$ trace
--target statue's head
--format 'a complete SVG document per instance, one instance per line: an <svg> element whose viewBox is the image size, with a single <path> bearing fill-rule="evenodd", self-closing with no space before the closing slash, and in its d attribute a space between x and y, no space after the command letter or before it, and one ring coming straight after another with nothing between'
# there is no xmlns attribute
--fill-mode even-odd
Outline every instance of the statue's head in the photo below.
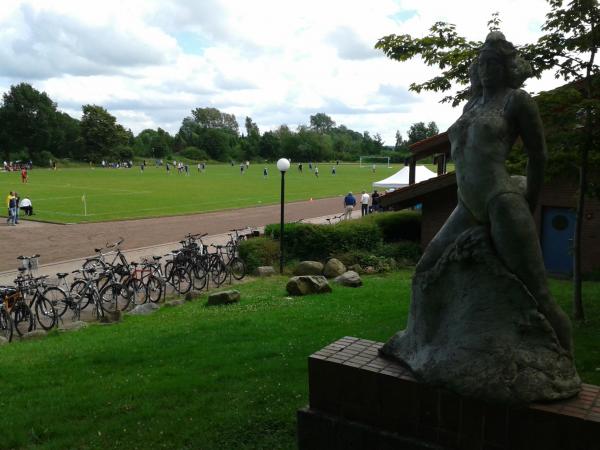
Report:
<svg viewBox="0 0 600 450"><path fill-rule="evenodd" d="M498 31L494 31L489 33L477 57L471 65L469 71L472 93L475 94L479 92L483 86L495 86L502 85L514 88L519 88L527 78L531 76L532 72L530 64L519 56L513 44L506 40L504 34Z"/></svg>

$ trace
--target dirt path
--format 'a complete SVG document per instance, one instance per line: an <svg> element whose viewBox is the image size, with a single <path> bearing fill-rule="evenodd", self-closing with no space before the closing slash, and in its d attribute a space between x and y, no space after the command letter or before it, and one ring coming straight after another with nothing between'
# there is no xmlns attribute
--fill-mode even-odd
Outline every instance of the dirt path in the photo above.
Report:
<svg viewBox="0 0 600 450"><path fill-rule="evenodd" d="M126 240L122 246L124 250L172 242L180 239L187 233L208 233L212 235L226 232L234 228L261 226L279 221L280 209L279 205L271 205L233 210L183 216L84 224L61 225L24 221L13 227L0 222L0 272L14 269L17 265L16 257L22 255L41 254L40 263L44 264L89 256L94 253L93 249L122 237ZM342 197L336 197L311 201L287 203L285 211L285 221L293 221L301 219L341 213L342 209Z"/></svg>

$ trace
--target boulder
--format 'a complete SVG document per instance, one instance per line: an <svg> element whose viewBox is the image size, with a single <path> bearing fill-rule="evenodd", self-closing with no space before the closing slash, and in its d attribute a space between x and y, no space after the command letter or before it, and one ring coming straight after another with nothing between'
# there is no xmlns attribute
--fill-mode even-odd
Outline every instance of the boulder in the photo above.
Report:
<svg viewBox="0 0 600 450"><path fill-rule="evenodd" d="M9 343L8 339L7 339L4 337L0 336L0 346L1 346L5 345Z"/></svg>
<svg viewBox="0 0 600 450"><path fill-rule="evenodd" d="M307 275L321 275L323 271L323 264L319 262L315 261L302 261L297 266L294 271L294 275L300 276Z"/></svg>
<svg viewBox="0 0 600 450"><path fill-rule="evenodd" d="M236 290L230 290L226 291L223 291L210 294L208 297L207 305L212 306L217 305L230 304L239 302L240 298L240 292Z"/></svg>
<svg viewBox="0 0 600 450"><path fill-rule="evenodd" d="M100 318L100 322L106 324L111 323L109 324L121 322L122 317L122 312L119 310L109 310L104 312L104 316Z"/></svg>
<svg viewBox="0 0 600 450"><path fill-rule="evenodd" d="M377 273L377 270L372 266L368 266L364 269L364 273L367 274L373 274Z"/></svg>
<svg viewBox="0 0 600 450"><path fill-rule="evenodd" d="M75 321L73 322L68 322L63 324L59 329L59 331L75 331L84 328L85 328L89 325L86 322L82 321Z"/></svg>
<svg viewBox="0 0 600 450"><path fill-rule="evenodd" d="M319 275L315 276L296 276L291 278L286 285L287 292L291 295L304 295L326 293L331 292L331 288L327 280L324 276Z"/></svg>
<svg viewBox="0 0 600 450"><path fill-rule="evenodd" d="M334 278L339 276L346 272L346 268L344 264L339 260L335 258L330 258L326 263L323 270L323 275L328 278Z"/></svg>
<svg viewBox="0 0 600 450"><path fill-rule="evenodd" d="M41 329L37 329L26 333L21 336L22 341L23 340L31 340L38 339L46 337L47 333L45 330Z"/></svg>
<svg viewBox="0 0 600 450"><path fill-rule="evenodd" d="M149 315L160 309L160 305L153 303L149 302L141 305L138 305L132 310L127 314L134 315Z"/></svg>
<svg viewBox="0 0 600 450"><path fill-rule="evenodd" d="M354 271L347 271L334 279L335 282L341 285L349 287L358 287L362 286L362 281L358 273Z"/></svg>
<svg viewBox="0 0 600 450"><path fill-rule="evenodd" d="M255 274L259 277L267 277L272 276L276 274L275 269L271 266L261 266L257 268Z"/></svg>
<svg viewBox="0 0 600 450"><path fill-rule="evenodd" d="M177 307L183 305L185 302L185 300L178 299L176 300L171 300L164 303L164 307Z"/></svg>
<svg viewBox="0 0 600 450"><path fill-rule="evenodd" d="M353 271L359 274L364 273L364 270L360 264L354 264L350 266L349 265L348 270Z"/></svg>
<svg viewBox="0 0 600 450"><path fill-rule="evenodd" d="M488 230L482 227L475 227L461 234L454 243L449 245L433 267L428 270L415 272L412 285L412 298L407 329L397 333L379 350L382 354L402 361L424 382L451 390L461 395L495 403L516 404L563 399L577 394L581 385L571 354L561 347L553 327L538 309L536 300L525 286L497 257Z"/></svg>

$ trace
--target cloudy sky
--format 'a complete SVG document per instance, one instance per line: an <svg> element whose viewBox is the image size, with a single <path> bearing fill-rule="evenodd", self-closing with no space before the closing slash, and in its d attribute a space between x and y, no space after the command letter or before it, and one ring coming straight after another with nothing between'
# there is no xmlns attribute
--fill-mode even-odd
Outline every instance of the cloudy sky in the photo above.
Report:
<svg viewBox="0 0 600 450"><path fill-rule="evenodd" d="M0 12L0 90L5 93L13 83L27 82L49 94L62 110L77 118L81 117L81 105L89 103L103 106L136 134L145 128L161 127L174 133L193 108L210 106L235 115L242 126L246 116L251 116L263 132L285 123L292 127L308 123L310 114L323 112L352 129L381 134L387 144L393 144L396 129L405 135L411 123L435 120L441 129L447 128L457 117L458 110L438 103L442 95L433 93L417 94L407 91L410 82L428 79L436 71L417 61L399 63L388 59L372 48L379 38L390 33L423 36L435 21L447 21L456 24L459 33L471 39L482 40L487 32L486 22L494 11L500 11L506 37L517 45L537 39L548 8L544 0L479 0L305 0L299 1L277 0L107 0L92 2L72 0L3 0ZM529 82L526 89L533 91L554 87L560 83L550 77Z"/></svg>

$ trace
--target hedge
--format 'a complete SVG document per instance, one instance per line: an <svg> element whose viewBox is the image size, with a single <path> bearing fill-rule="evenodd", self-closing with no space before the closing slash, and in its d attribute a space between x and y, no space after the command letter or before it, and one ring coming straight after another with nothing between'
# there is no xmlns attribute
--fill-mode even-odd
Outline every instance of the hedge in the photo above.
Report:
<svg viewBox="0 0 600 450"><path fill-rule="evenodd" d="M358 220L363 221L372 221L380 228L385 242L409 241L420 242L421 236L421 212L405 210L403 211L379 213L370 215Z"/></svg>
<svg viewBox="0 0 600 450"><path fill-rule="evenodd" d="M275 264L279 258L279 243L269 238L261 237L257 237L240 242L239 252L240 256L246 264L246 268L249 273L252 273L258 266L266 266Z"/></svg>
<svg viewBox="0 0 600 450"><path fill-rule="evenodd" d="M374 251L382 245L383 241L381 230L375 223L367 221L348 221L333 225L321 225L294 223L284 224L284 254L286 258L319 260L328 258L331 254L355 250ZM266 235L278 240L280 229L278 224L270 224L265 229Z"/></svg>

